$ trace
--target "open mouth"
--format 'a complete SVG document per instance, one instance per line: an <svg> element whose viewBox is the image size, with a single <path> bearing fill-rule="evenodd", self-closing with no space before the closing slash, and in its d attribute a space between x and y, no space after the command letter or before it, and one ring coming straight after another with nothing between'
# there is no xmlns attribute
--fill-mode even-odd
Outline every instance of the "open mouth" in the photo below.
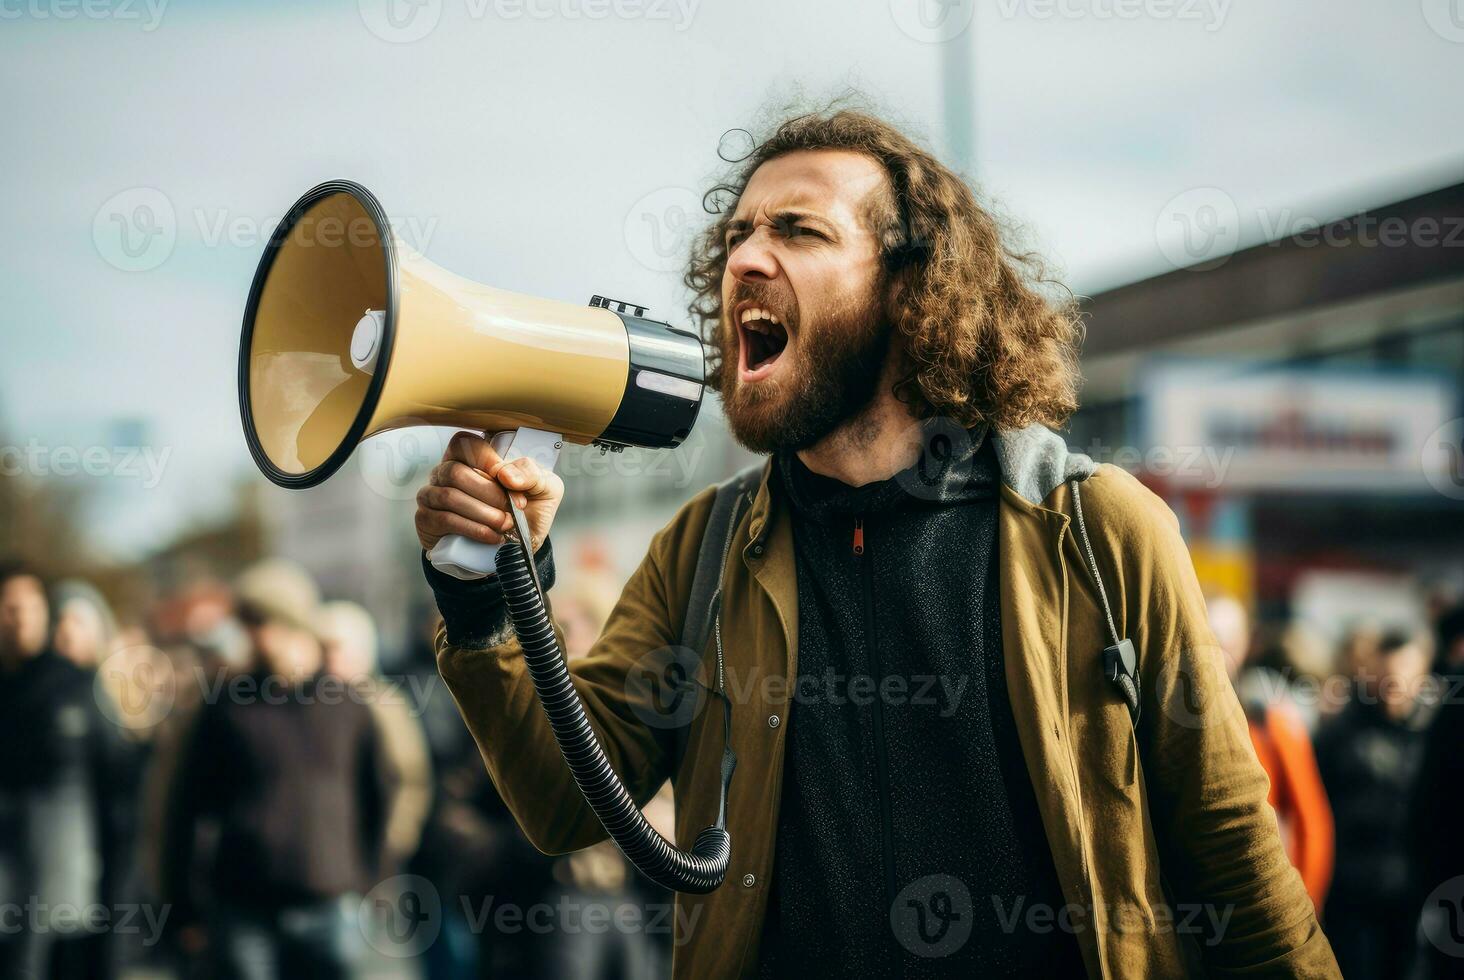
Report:
<svg viewBox="0 0 1464 980"><path fill-rule="evenodd" d="M739 375L743 381L755 381L767 376L785 351L788 341L787 329L776 314L762 307L750 306L739 311L740 362Z"/></svg>

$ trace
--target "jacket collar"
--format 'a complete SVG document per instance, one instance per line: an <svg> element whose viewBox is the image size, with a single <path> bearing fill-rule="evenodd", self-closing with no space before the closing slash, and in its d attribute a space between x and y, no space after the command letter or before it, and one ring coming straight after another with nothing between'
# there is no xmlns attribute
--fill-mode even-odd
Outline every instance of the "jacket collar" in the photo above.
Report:
<svg viewBox="0 0 1464 980"><path fill-rule="evenodd" d="M1085 454L1070 451L1062 437L1045 426L1035 423L1022 428L992 431L1003 483L1019 497L1034 506L1040 506L1057 487L1070 480L1085 480L1097 470L1097 463ZM773 468L770 459L764 462L750 514L749 537L755 540L766 527L771 501L770 476Z"/></svg>

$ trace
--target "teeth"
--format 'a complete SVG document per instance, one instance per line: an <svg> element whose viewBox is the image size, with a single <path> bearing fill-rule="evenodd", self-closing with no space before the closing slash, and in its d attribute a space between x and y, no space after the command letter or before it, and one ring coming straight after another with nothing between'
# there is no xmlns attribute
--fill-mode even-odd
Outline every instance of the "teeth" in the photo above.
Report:
<svg viewBox="0 0 1464 980"><path fill-rule="evenodd" d="M741 314L741 323L764 333L768 332L767 328L761 321L767 321L782 326L781 322L776 315L770 311L757 307L751 307L743 310Z"/></svg>

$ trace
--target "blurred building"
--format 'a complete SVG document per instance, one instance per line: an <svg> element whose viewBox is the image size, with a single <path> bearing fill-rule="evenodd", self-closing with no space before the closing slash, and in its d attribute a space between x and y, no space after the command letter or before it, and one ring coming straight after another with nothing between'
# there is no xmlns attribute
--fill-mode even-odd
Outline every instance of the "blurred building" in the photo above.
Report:
<svg viewBox="0 0 1464 980"><path fill-rule="evenodd" d="M1421 626L1423 593L1432 582L1464 580L1464 464L1460 450L1460 378L1464 376L1464 184L1458 184L1094 296L1088 302L1084 408L1073 423L1071 441L1100 458L1135 471L1179 513L1204 587L1240 598L1272 622L1293 617L1333 640L1362 604L1388 625Z"/></svg>

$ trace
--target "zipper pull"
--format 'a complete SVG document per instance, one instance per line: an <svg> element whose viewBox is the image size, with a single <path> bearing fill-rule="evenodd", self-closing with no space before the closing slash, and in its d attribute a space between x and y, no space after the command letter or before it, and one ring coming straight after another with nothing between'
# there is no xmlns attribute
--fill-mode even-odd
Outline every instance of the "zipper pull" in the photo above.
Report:
<svg viewBox="0 0 1464 980"><path fill-rule="evenodd" d="M862 519L856 518L854 521L853 544L853 553L856 555L862 555L864 551L864 536Z"/></svg>

